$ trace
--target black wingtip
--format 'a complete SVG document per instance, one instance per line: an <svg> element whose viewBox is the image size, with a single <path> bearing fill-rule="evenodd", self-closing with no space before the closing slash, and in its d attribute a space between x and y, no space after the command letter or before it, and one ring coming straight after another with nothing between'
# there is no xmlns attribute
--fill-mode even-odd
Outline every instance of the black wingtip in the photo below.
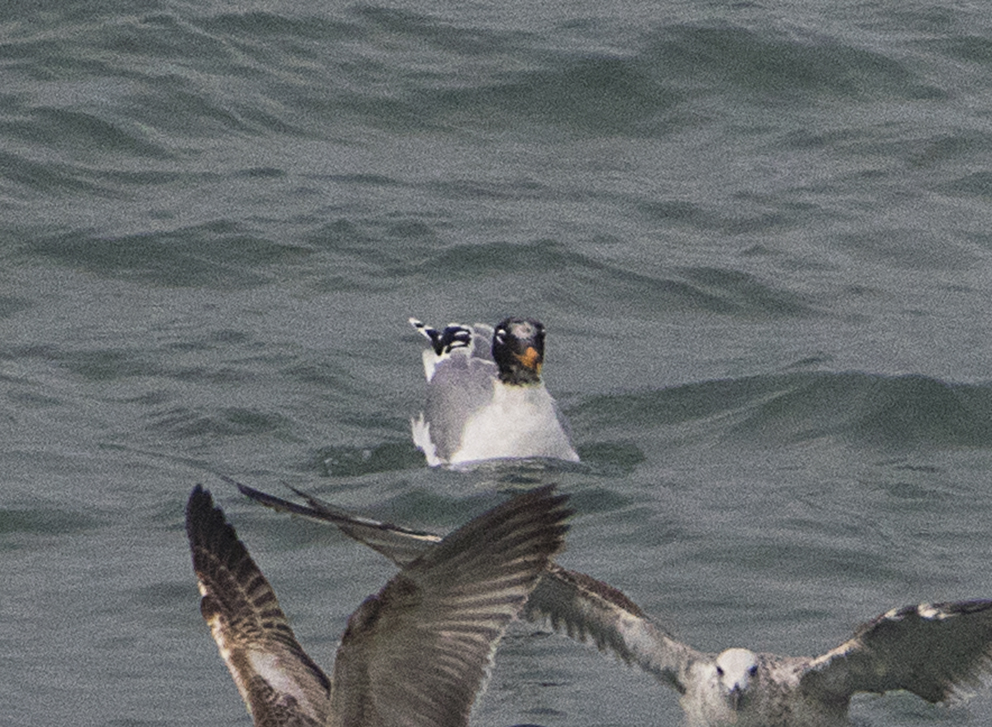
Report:
<svg viewBox="0 0 992 727"><path fill-rule="evenodd" d="M446 327L440 331L414 318L410 318L409 322L423 335L429 339L432 348L438 357L451 352L454 349L472 346L472 330L466 326L455 324Z"/></svg>
<svg viewBox="0 0 992 727"><path fill-rule="evenodd" d="M235 529L228 521L221 507L214 503L211 492L198 483L192 490L186 505L186 530L189 543L194 555L198 547L209 547L219 551L222 543L238 541Z"/></svg>
<svg viewBox="0 0 992 727"><path fill-rule="evenodd" d="M556 512L561 521L566 531L569 527L567 522L575 513L575 509L567 506L570 499L570 494L557 492L557 484L552 483L534 489L525 494L529 499L536 502L543 501L548 501L548 510Z"/></svg>
<svg viewBox="0 0 992 727"><path fill-rule="evenodd" d="M486 519L489 524L490 532L487 536L500 532L511 523L518 520L518 513L526 513L530 515L540 512L539 521L544 524L546 534L555 544L550 553L561 552L564 548L566 534L570 527L567 521L575 512L567 506L569 495L557 492L557 485L549 484L517 495L490 510ZM480 516L463 528L467 530L473 529L473 524L484 518Z"/></svg>
<svg viewBox="0 0 992 727"><path fill-rule="evenodd" d="M230 484L235 486L241 494L249 498L266 506L276 509L288 509L292 512L293 503L244 484L224 475L220 475L221 479Z"/></svg>
<svg viewBox="0 0 992 727"><path fill-rule="evenodd" d="M187 532L191 539L193 527L196 523L205 517L205 515L214 509L213 499L211 493L198 483L191 492L187 502L185 510L186 526Z"/></svg>

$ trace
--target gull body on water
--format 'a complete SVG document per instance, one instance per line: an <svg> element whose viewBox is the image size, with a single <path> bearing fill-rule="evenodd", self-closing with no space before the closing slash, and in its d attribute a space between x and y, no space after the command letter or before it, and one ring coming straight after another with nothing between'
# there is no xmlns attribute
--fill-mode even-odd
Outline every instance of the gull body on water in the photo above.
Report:
<svg viewBox="0 0 992 727"><path fill-rule="evenodd" d="M496 326L451 324L441 332L411 317L410 323L432 343L423 353L423 362L428 388L424 412L411 420L413 441L424 453L429 465L463 465L486 460L510 458L550 458L576 462L580 460L570 440L567 423L541 379L544 358L545 326L533 319L507 318Z"/></svg>

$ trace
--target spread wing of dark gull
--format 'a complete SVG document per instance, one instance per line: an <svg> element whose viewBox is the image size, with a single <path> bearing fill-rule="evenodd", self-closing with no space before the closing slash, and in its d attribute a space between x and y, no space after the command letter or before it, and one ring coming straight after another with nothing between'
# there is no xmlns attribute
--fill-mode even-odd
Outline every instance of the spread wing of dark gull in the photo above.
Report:
<svg viewBox="0 0 992 727"><path fill-rule="evenodd" d="M819 657L789 657L732 647L718 654L700 652L674 638L621 591L592 577L551 563L527 602L523 616L533 621L546 619L553 628L577 640L589 642L646 671L677 690L690 727L840 727L847 724L850 699L857 692L881 693L906 689L930 702L953 702L969 697L974 689L985 685L992 671L992 599L911 606L894 609L859 627L851 639ZM337 525L349 536L367 544L398 564L433 547L439 537L354 515L303 493L309 506L294 505L239 484L243 493L273 507L277 500L285 510Z"/></svg>
<svg viewBox="0 0 992 727"><path fill-rule="evenodd" d="M544 457L578 462L578 456L571 443L567 425L555 401L548 392L541 377L544 355L545 327L533 319L507 318L494 329L482 324L466 325L454 323L439 331L412 317L409 322L430 341L430 347L423 351L423 361L428 387L424 411L410 421L414 444L423 451L429 465L462 465L490 459Z"/></svg>
<svg viewBox="0 0 992 727"><path fill-rule="evenodd" d="M683 691L687 671L692 664L707 657L688 646L677 641L649 617L622 592L590 576L552 564L526 604L524 616L531 621L547 620L556 631L562 631L575 640L594 643L601 651L611 651L628 664L638 666L679 691Z"/></svg>
<svg viewBox="0 0 992 727"><path fill-rule="evenodd" d="M197 486L189 498L186 509L186 528L201 596L200 610L243 698L257 726L325 725L330 713L331 681L300 647L269 583L264 577L208 492Z"/></svg>
<svg viewBox="0 0 992 727"><path fill-rule="evenodd" d="M810 662L801 679L802 688L827 699L845 699L859 691L881 693L897 690L909 691L930 702L955 701L973 696L974 688L981 687L992 666L992 600L975 600L959 602L924 604L891 610L860 627L849 641Z"/></svg>
<svg viewBox="0 0 992 727"><path fill-rule="evenodd" d="M331 681L307 655L293 633L271 587L207 491L198 486L192 492L186 510L187 532L202 597L201 611L257 727L332 725L336 727L394 726L418 727L467 725L471 708L488 674L497 645L508 623L517 616L555 553L562 549L570 511L565 506L565 498L548 486L513 498L470 521L411 561L377 594L367 598L350 617L337 654Z"/></svg>
<svg viewBox="0 0 992 727"><path fill-rule="evenodd" d="M548 619L554 628L579 641L592 641L602 650L612 651L629 664L635 664L682 691L681 676L690 662L704 657L689 647L676 641L648 617L623 592L587 575L551 564L530 596L522 615L533 621ZM441 536L360 516L307 493L291 488L308 503L301 505L225 478L247 496L269 507L320 522L334 524L350 537L372 548L401 567L414 560L442 541Z"/></svg>

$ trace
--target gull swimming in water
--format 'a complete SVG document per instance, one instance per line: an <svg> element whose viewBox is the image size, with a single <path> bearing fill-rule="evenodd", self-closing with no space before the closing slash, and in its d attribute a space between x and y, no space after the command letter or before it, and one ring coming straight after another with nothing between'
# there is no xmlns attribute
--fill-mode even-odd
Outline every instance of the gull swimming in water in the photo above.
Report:
<svg viewBox="0 0 992 727"><path fill-rule="evenodd" d="M471 708L489 673L496 647L508 623L518 615L553 555L561 550L567 528L566 496L555 495L549 486L518 496L482 514L406 564L379 593L366 599L350 617L337 652L332 679L328 678L300 646L270 586L208 492L196 486L186 507L186 527L201 595L201 611L257 727L451 727L467 725Z"/></svg>
<svg viewBox="0 0 992 727"><path fill-rule="evenodd" d="M554 629L580 641L592 641L602 650L611 651L627 663L636 665L679 692L688 727L841 727L848 724L848 708L853 694L907 690L932 703L960 701L972 695L971 689L987 684L992 666L992 599L925 604L893 609L860 626L846 642L816 657L789 657L734 647L718 653L703 653L675 639L620 591L585 574L567 570L552 562L527 602L523 616L533 621L548 620ZM439 536L357 516L296 490L308 505L296 504L238 484L243 493L271 507L335 525L352 538L361 541L400 565L410 562L442 541Z"/></svg>
<svg viewBox="0 0 992 727"><path fill-rule="evenodd" d="M425 411L410 421L414 444L423 451L429 465L456 465L501 458L552 458L574 462L580 460L570 440L565 420L541 379L544 354L545 327L535 319L507 318L496 326L451 324L441 332L411 317L410 323L432 343L422 354L428 389Z"/></svg>

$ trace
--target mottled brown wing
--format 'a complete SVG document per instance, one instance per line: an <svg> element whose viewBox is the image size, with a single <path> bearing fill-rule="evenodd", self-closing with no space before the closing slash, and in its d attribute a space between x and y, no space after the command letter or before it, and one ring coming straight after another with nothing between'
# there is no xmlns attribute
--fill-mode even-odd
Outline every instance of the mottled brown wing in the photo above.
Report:
<svg viewBox="0 0 992 727"><path fill-rule="evenodd" d="M979 686L987 679L992 663L992 599L948 603L926 604L894 609L861 626L849 641L812 661L801 682L802 689L825 698L846 700L855 692L884 692L894 690L907 690L932 703L970 696L970 688Z"/></svg>
<svg viewBox="0 0 992 727"><path fill-rule="evenodd" d="M475 698L487 676L496 646L510 620L517 616L552 556L562 548L568 514L563 497L553 495L552 488L543 488L503 503L450 534L388 583L380 593L367 599L351 618L338 652L334 675L334 724L421 727L450 727L466 725Z"/></svg>
<svg viewBox="0 0 992 727"><path fill-rule="evenodd" d="M699 653L675 640L648 617L622 592L592 577L551 564L530 596L523 615L532 622L547 619L554 629L580 641L592 640L601 650L611 651L628 663L637 665L653 674L661 681L682 691L682 673L692 659L702 657ZM298 505L235 482L244 494L270 507L335 525L348 535L378 551L398 565L405 566L435 546L442 538L436 535L362 517L336 507L304 492L293 490L308 501L308 505Z"/></svg>
<svg viewBox="0 0 992 727"><path fill-rule="evenodd" d="M324 726L330 707L330 683L325 675L300 647L279 605L274 592L225 518L221 509L214 506L210 493L197 486L190 496L186 510L186 525L194 567L202 596L200 606L203 616L257 727Z"/></svg>
<svg viewBox="0 0 992 727"><path fill-rule="evenodd" d="M635 664L681 692L685 689L683 681L685 671L692 660L703 656L690 647L677 641L657 625L621 591L603 582L581 573L566 570L553 563L531 596L525 608L525 617L531 620L547 619L555 630L565 632L569 637L581 641L592 640L600 650L611 651L629 664Z"/></svg>

